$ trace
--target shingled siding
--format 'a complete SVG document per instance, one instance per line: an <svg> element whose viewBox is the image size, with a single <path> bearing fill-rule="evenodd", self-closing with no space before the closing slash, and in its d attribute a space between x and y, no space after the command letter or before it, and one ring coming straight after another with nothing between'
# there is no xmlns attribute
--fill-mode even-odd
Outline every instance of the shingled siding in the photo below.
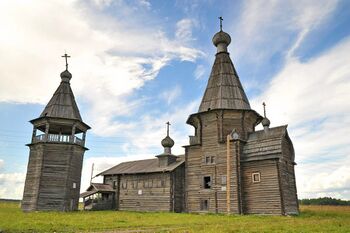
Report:
<svg viewBox="0 0 350 233"><path fill-rule="evenodd" d="M299 210L296 186L295 174L294 169L294 151L291 143L288 137L284 137L282 141L283 156L279 163L281 181L282 193L283 197L284 209L285 214L298 214Z"/></svg>
<svg viewBox="0 0 350 233"><path fill-rule="evenodd" d="M222 135L221 130L230 131L226 128L229 127L231 131L236 126L241 128L242 120L239 119L239 114L236 115L236 119L231 119L231 121L223 121L228 123L222 125L218 120L218 116L216 111L212 111L201 115L202 123L202 145L187 146L186 151L186 210L189 212L214 212L223 213L227 212L226 185L222 183L222 177L227 176L226 171L227 152L225 140L224 142L219 142L220 135ZM231 174L230 178L231 194L231 206L230 204L231 213L239 213L238 199L237 172L237 159L234 150L235 146L231 142ZM205 189L203 180L204 176L210 176L212 181L212 185L210 189ZM207 164L205 160L207 156L215 156L215 162L213 163ZM201 204L204 200L208 200L208 210L204 210L201 208ZM236 125L230 125L234 123Z"/></svg>
<svg viewBox="0 0 350 233"><path fill-rule="evenodd" d="M37 190L36 203L37 205L36 210L57 210L61 211L74 210L78 210L78 204L80 187L81 169L84 150L83 148L77 145L73 145L50 143L46 143L44 144L36 144L31 146L30 160L28 168L28 174L26 180L26 185L23 199L22 208L24 211L35 210L29 208L35 203L35 199L32 197L34 192L28 192L28 190ZM73 182L77 184L73 189Z"/></svg>
<svg viewBox="0 0 350 233"><path fill-rule="evenodd" d="M283 214L282 211L281 198L279 185L278 170L277 164L279 160L273 159L268 160L254 161L246 162L242 162L241 167L242 174L243 194L242 192L243 200L243 207L244 213L249 214ZM259 171L260 175L261 181L257 183L253 183L252 178L252 173L254 173Z"/></svg>

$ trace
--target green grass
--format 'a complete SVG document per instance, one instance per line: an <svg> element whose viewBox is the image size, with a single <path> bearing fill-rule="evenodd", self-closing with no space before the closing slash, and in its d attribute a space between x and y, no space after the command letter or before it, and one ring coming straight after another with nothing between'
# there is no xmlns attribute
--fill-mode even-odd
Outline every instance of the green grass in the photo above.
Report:
<svg viewBox="0 0 350 233"><path fill-rule="evenodd" d="M0 202L0 231L7 232L117 232L136 232L143 230L147 232L350 232L350 206L301 206L301 215L292 217L276 216L270 216L248 215L244 216L234 215L229 216L209 214L205 215L194 214L158 213L147 213L116 211L105 211L87 212L81 211L64 213L60 212L43 212L23 213L20 208L18 203L12 202Z"/></svg>

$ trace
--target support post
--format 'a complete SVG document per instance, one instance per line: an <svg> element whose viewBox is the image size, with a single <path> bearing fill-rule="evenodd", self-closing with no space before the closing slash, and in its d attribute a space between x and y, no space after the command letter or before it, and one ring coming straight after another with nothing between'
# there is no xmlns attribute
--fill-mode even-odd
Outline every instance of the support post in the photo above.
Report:
<svg viewBox="0 0 350 233"><path fill-rule="evenodd" d="M226 187L226 200L227 214L230 214L231 199L230 190L231 185L230 178L231 171L230 171L231 166L230 155L230 142L231 136L229 135L227 135L226 143L227 145L227 170Z"/></svg>
<svg viewBox="0 0 350 233"><path fill-rule="evenodd" d="M76 130L76 125L74 124L72 128L71 138L70 142L73 143L74 143L75 132Z"/></svg>
<svg viewBox="0 0 350 233"><path fill-rule="evenodd" d="M46 123L45 130L45 142L47 142L49 138L49 134L48 136L49 132L49 123Z"/></svg>
<svg viewBox="0 0 350 233"><path fill-rule="evenodd" d="M36 126L33 127L32 136L32 144L34 141L36 136L36 132L37 130Z"/></svg>

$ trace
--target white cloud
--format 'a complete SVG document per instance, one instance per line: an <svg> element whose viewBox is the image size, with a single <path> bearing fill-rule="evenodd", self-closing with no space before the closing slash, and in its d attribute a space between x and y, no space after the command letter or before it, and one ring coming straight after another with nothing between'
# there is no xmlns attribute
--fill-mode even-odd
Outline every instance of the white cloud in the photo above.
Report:
<svg viewBox="0 0 350 233"><path fill-rule="evenodd" d="M1 170L4 165L4 160L2 159L0 159L0 168Z"/></svg>
<svg viewBox="0 0 350 233"><path fill-rule="evenodd" d="M2 35L0 39L0 59L4 62L0 63L0 101L4 102L37 103L46 103L54 91L60 81L59 73L65 68L61 56L65 49L72 57L69 62L69 69L73 75L72 84L75 94L85 101L89 109L85 119L92 125L95 133L110 135L121 128L130 127L112 119L117 116L129 114L142 103L142 100L132 101L128 98L133 92L143 86L146 82L155 78L160 70L173 59L193 61L202 54L199 50L192 48L188 41L180 36L191 34L187 23L179 23L177 32L173 39L169 39L159 27L152 25L146 26L142 23L152 16L143 15L136 17L136 10L122 2L118 2L118 13L128 19L131 15L133 20L117 20L111 16L101 14L98 9L113 4L109 1L96 1L91 5L85 2L56 0L44 2L40 1L23 2L11 1L0 1L0 26L2 30Z"/></svg>
<svg viewBox="0 0 350 233"><path fill-rule="evenodd" d="M167 90L161 93L161 98L165 100L166 101L168 105L172 104L175 99L180 96L182 91L180 86L179 85L175 85L175 87L174 87L169 90Z"/></svg>
<svg viewBox="0 0 350 233"><path fill-rule="evenodd" d="M25 177L25 173L0 173L0 198L22 199Z"/></svg>
<svg viewBox="0 0 350 233"><path fill-rule="evenodd" d="M229 21L233 22L231 28L234 33L232 36L239 45L234 48L235 57L238 61L243 60L248 60L252 62L258 63L269 58L276 53L285 50L296 35L296 38L291 47L286 51L287 57L291 56L309 32L327 20L329 15L334 11L337 5L338 1L322 0L315 0L311 1L307 0L297 1L290 0L286 1L276 1L272 0L266 1L248 1L243 1L242 12L239 19L234 14L234 18L230 18Z"/></svg>
<svg viewBox="0 0 350 233"><path fill-rule="evenodd" d="M253 109L260 109L263 101L267 102L267 113L273 125L279 125L289 123L290 127L289 131L295 147L297 164L298 187L302 197L319 196L320 193L336 193L343 198L349 198L349 175L350 148L348 137L350 133L350 128L345 126L350 124L350 82L350 59L347 53L350 49L350 38L347 38L336 46L320 55L306 62L302 62L296 58L289 58L283 68L272 80L268 88L258 97L251 101Z"/></svg>
<svg viewBox="0 0 350 233"><path fill-rule="evenodd" d="M195 71L194 70L194 75L196 80L204 78L204 76L206 69L203 65L197 65Z"/></svg>

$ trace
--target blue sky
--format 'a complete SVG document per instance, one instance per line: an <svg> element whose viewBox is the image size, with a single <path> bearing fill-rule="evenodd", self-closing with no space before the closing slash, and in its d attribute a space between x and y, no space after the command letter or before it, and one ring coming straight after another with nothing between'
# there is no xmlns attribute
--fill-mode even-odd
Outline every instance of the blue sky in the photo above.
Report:
<svg viewBox="0 0 350 233"><path fill-rule="evenodd" d="M59 74L64 70L64 61L61 57L66 50L71 56L69 69L73 75L71 84L84 121L92 127L87 136L87 146L90 150L85 154L82 183L83 190L88 185L91 164L95 162L95 173L126 160L150 158L162 152L160 141L165 135L165 122L171 121L171 136L175 139L174 153L182 154L193 129L185 124L188 115L197 111L209 76L215 53L211 38L219 29L218 16L224 16L223 29L231 35L232 42L228 48L243 85L253 108L262 114L262 101L267 102L267 112L272 127L287 124L296 152L296 173L299 198L326 196L350 199L350 149L348 136L350 132L350 55L350 1L302 1L149 1L98 0L84 1L0 1L0 59L0 198L21 198L29 151L24 145L30 141L32 128L28 120L38 117L60 82Z"/></svg>

